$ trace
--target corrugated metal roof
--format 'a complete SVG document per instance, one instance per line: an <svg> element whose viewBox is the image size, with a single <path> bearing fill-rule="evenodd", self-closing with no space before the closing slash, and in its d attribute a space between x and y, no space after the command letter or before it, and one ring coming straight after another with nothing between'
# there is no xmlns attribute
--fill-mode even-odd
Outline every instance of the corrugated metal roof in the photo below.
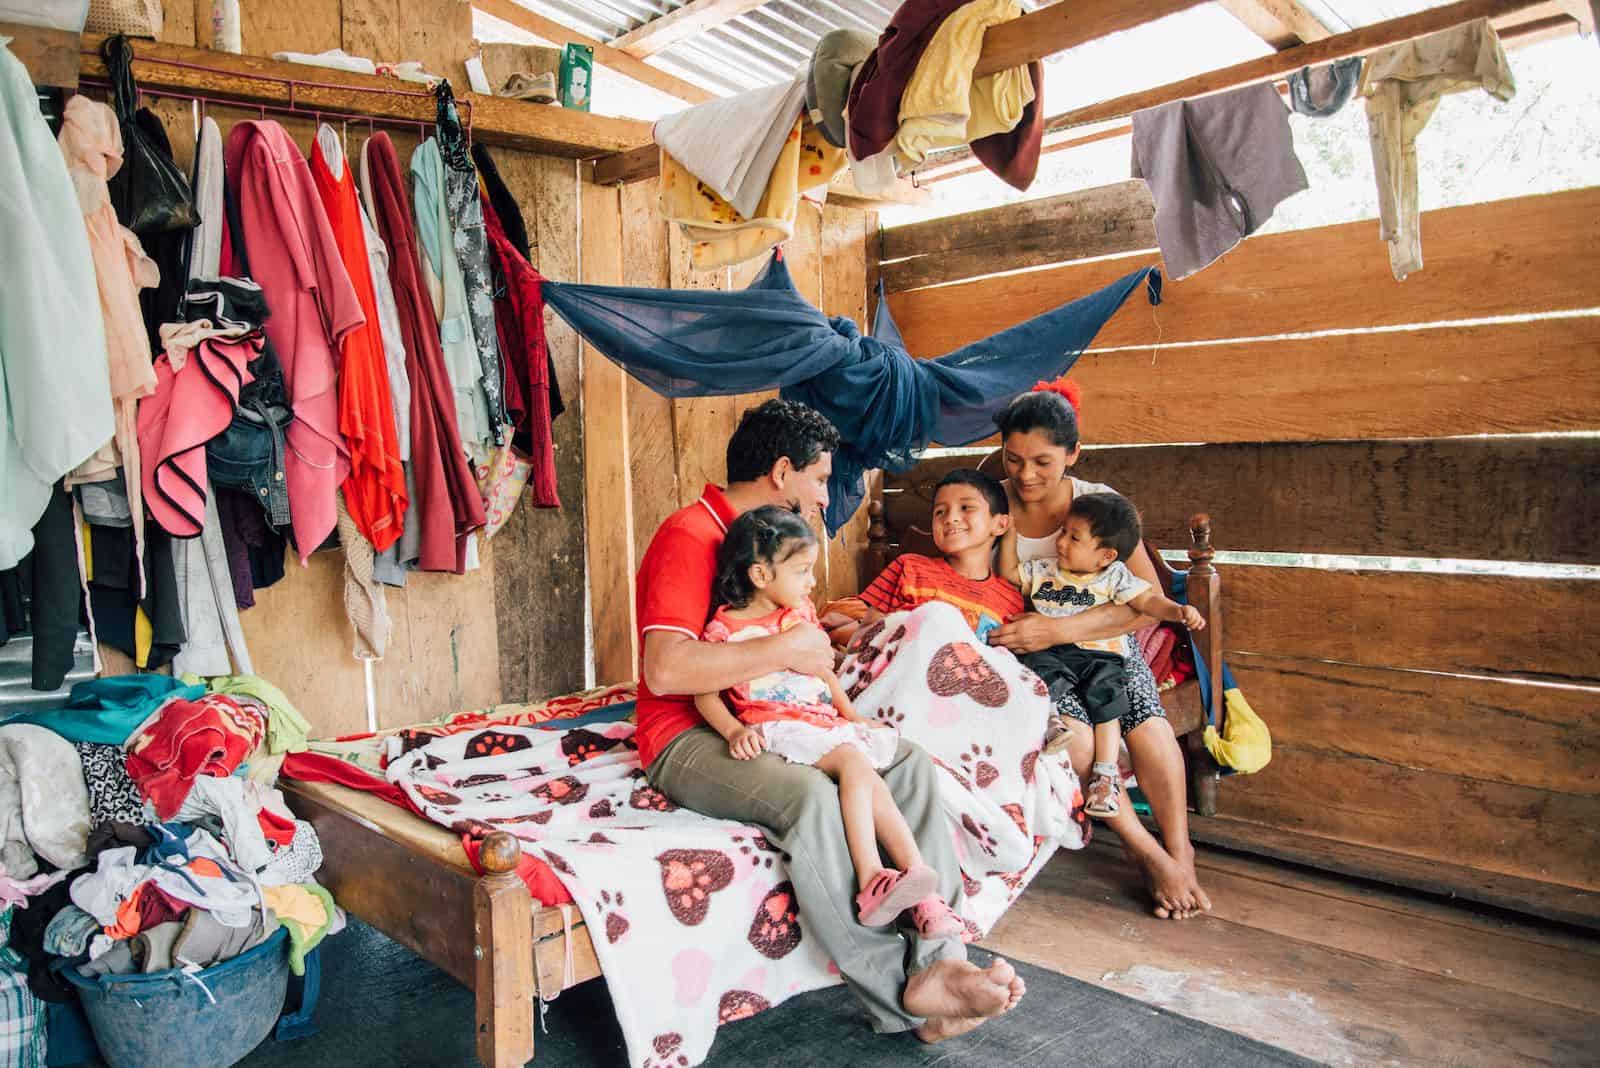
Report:
<svg viewBox="0 0 1600 1068"><path fill-rule="evenodd" d="M878 34L898 5L890 0L770 0L766 4L673 45L647 59L654 66L719 94L730 94L786 80L805 67L821 35L843 26ZM522 6L600 40L610 42L656 18L683 7L681 0L517 0Z"/></svg>

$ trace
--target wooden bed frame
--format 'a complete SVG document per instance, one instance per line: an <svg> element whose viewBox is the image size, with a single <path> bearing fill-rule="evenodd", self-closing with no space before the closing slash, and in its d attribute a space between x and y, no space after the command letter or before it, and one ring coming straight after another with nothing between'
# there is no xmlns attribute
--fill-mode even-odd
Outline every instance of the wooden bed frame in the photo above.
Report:
<svg viewBox="0 0 1600 1068"><path fill-rule="evenodd" d="M521 853L519 841L501 831L487 837L479 857L486 874L478 875L466 860L459 836L367 793L336 785L285 780L283 787L292 809L316 828L324 850L323 882L346 911L430 961L476 992L476 1050L484 1068L518 1068L534 1058L538 1001L602 974L589 933L577 908L548 907L535 900L515 872ZM1200 514L1192 518L1188 598L1209 622L1201 640L1210 664L1215 722L1222 724L1221 650L1222 626L1220 578L1212 564L1209 517ZM1215 812L1218 769L1200 740L1205 720L1197 683L1192 680L1163 694L1163 706L1184 744L1192 801L1203 815ZM873 575L898 552L922 549L915 528L892 535L885 526L883 502L873 500L864 574ZM1152 559L1169 593L1173 572L1158 555Z"/></svg>
<svg viewBox="0 0 1600 1068"><path fill-rule="evenodd" d="M576 907L546 907L535 901L515 871L522 852L518 840L503 831L488 835L479 857L487 873L477 876L466 859L458 836L370 794L340 786L284 780L282 785L292 810L315 827L323 847L322 880L344 910L427 959L476 992L476 1052L484 1068L519 1068L534 1058L538 1000L602 974L588 932Z"/></svg>

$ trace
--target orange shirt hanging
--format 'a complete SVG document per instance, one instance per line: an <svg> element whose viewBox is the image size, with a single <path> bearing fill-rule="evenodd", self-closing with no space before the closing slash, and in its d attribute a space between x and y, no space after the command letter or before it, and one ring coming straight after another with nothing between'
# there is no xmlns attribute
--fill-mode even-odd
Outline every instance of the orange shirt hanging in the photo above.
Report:
<svg viewBox="0 0 1600 1068"><path fill-rule="evenodd" d="M313 178L366 322L343 338L338 381L339 428L349 447L352 468L342 487L352 520L377 551L386 550L400 538L408 503L392 400L362 222L351 170L337 136L327 126L320 128L310 163Z"/></svg>

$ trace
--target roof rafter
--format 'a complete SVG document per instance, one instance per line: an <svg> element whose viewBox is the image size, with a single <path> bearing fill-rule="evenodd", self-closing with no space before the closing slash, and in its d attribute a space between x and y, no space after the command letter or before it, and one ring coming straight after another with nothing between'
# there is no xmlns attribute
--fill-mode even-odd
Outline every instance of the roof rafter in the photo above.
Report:
<svg viewBox="0 0 1600 1068"><path fill-rule="evenodd" d="M1332 32L1297 0L1216 0L1219 6L1232 15L1248 29L1278 51L1331 36Z"/></svg>
<svg viewBox="0 0 1600 1068"><path fill-rule="evenodd" d="M674 97L693 103L701 103L715 98L716 94L665 72L638 58L579 32L509 0L472 0L472 5L476 10L517 27L558 45L570 42L590 46L594 51L594 61L613 71Z"/></svg>
<svg viewBox="0 0 1600 1068"><path fill-rule="evenodd" d="M689 0L683 6L651 20L611 41L613 47L639 59L658 53L686 39L718 26L762 6L767 0Z"/></svg>

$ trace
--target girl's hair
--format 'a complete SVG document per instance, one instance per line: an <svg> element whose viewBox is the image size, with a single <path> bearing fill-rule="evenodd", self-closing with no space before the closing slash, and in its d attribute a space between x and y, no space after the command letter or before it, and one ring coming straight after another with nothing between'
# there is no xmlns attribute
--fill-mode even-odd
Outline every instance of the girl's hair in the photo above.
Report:
<svg viewBox="0 0 1600 1068"><path fill-rule="evenodd" d="M766 505L744 513L730 527L718 555L715 595L720 602L739 609L747 606L755 595L756 588L749 575L751 567L758 563L773 566L786 560L796 552L816 543L816 535L797 510L775 505Z"/></svg>
<svg viewBox="0 0 1600 1068"><path fill-rule="evenodd" d="M1070 452L1079 446L1078 412L1080 407L1079 389L1076 383L1067 379L1059 379L1053 382L1040 382L1029 392L1020 395L994 417L1003 438L1017 432L1044 431L1054 444Z"/></svg>

